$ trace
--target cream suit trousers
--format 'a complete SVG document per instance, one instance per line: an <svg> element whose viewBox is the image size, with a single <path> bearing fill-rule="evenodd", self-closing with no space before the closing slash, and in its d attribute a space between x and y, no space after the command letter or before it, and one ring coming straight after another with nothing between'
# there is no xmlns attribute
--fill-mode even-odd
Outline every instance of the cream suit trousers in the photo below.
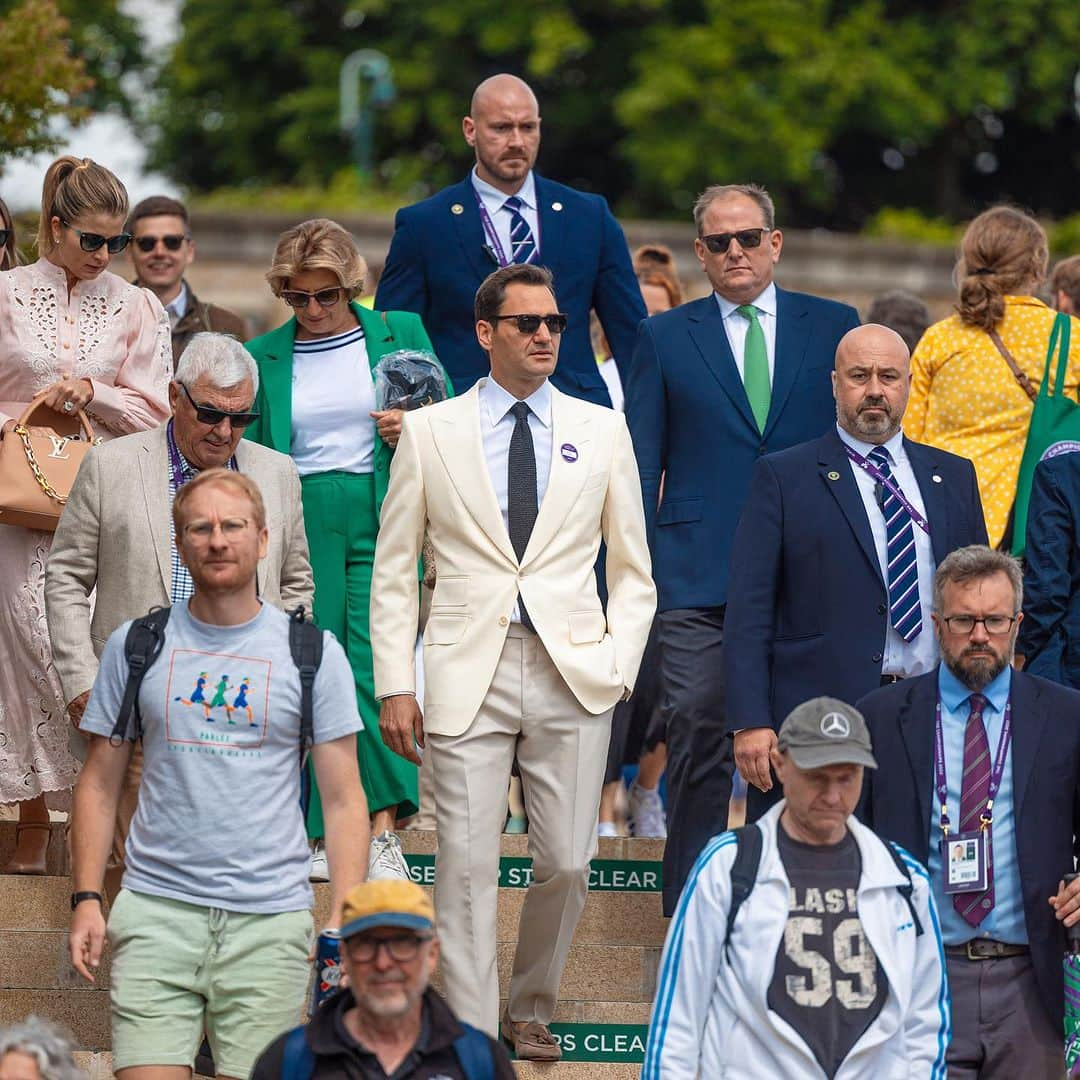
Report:
<svg viewBox="0 0 1080 1080"><path fill-rule="evenodd" d="M500 839L507 809L508 780L516 750L529 820L528 844L534 872L523 907L509 993L509 1012L512 1019L550 1024L573 934L586 902L589 863L596 850L596 825L613 710L590 715L573 696L536 634L513 622L482 706L466 732L456 736L428 735L428 746L434 777L438 847L435 894L446 997L458 1017L495 1036L499 1017L499 988L496 955L497 904Z"/></svg>

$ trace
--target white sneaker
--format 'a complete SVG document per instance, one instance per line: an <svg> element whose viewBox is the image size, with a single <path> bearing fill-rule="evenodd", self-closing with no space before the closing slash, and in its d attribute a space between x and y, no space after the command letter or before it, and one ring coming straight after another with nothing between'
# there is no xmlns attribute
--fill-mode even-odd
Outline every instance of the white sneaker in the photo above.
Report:
<svg viewBox="0 0 1080 1080"><path fill-rule="evenodd" d="M371 838L369 858L368 881L395 879L412 880L398 839L394 833L387 831L380 835Z"/></svg>
<svg viewBox="0 0 1080 1080"><path fill-rule="evenodd" d="M596 834L598 838L603 837L617 837L618 833L616 824L613 822L598 822L597 827Z"/></svg>
<svg viewBox="0 0 1080 1080"><path fill-rule="evenodd" d="M636 837L659 838L667 838L666 818L663 805L658 790L641 789L635 781L628 790L629 815L631 835Z"/></svg>
<svg viewBox="0 0 1080 1080"><path fill-rule="evenodd" d="M320 840L312 852L309 869L309 881L320 883L329 881L328 864L324 846Z"/></svg>

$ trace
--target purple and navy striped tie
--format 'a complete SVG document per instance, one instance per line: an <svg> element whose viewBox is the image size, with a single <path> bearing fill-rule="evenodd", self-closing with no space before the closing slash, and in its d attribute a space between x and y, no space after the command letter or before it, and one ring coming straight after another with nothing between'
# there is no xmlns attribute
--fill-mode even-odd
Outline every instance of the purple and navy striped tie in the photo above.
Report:
<svg viewBox="0 0 1080 1080"><path fill-rule="evenodd" d="M979 830L981 815L986 808L989 795L991 772L990 749L982 715L989 700L982 694L972 693L969 698L970 712L965 731L960 808L959 833ZM954 909L970 926L977 927L994 906L993 859L991 845L987 839L988 887L984 892L953 894Z"/></svg>
<svg viewBox="0 0 1080 1080"><path fill-rule="evenodd" d="M511 251L510 262L517 264L533 263L537 255L537 247L529 224L521 213L522 201L518 196L510 196L503 205L511 212L511 226L510 231Z"/></svg>
<svg viewBox="0 0 1080 1080"><path fill-rule="evenodd" d="M906 642L912 642L922 631L922 616L919 591L917 556L913 522L908 510L887 486L883 486L882 510L885 519L887 542L887 577L891 625ZM879 446L870 451L869 458L886 478L893 478L887 451Z"/></svg>

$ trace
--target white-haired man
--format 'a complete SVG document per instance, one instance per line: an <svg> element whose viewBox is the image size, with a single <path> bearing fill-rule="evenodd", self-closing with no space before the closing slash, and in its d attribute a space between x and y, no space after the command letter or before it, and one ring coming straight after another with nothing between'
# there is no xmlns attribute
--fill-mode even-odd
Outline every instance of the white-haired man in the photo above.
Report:
<svg viewBox="0 0 1080 1080"><path fill-rule="evenodd" d="M192 596L192 579L177 553L170 509L177 490L202 470L226 466L253 478L266 504L269 531L267 556L258 563L259 597L285 611L301 604L310 610L313 588L297 470L290 457L240 438L257 414L252 411L259 381L256 365L241 343L220 333L196 333L182 355L168 390L173 417L163 426L104 444L85 457L61 517L46 569L46 610L53 655L74 724L80 720L98 670L98 661L109 634L125 621L146 614L151 607L180 603ZM111 893L118 884L128 826L136 806L142 754L135 752L122 795L108 886ZM96 601L91 614L90 595L96 589Z"/></svg>

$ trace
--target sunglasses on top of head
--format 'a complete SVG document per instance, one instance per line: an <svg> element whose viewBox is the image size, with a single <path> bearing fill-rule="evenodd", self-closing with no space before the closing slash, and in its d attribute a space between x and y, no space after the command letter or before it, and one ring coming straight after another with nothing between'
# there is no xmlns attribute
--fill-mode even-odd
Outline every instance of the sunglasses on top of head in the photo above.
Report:
<svg viewBox="0 0 1080 1080"><path fill-rule="evenodd" d="M755 228L702 236L701 241L711 253L726 253L733 238L737 241L740 247L745 249L756 248L760 246L764 235L772 230L764 228Z"/></svg>
<svg viewBox="0 0 1080 1080"><path fill-rule="evenodd" d="M172 234L159 237L148 235L139 236L134 238L134 242L141 252L146 253L152 252L160 239L167 251L174 252L179 250L188 237L183 234Z"/></svg>
<svg viewBox="0 0 1080 1080"><path fill-rule="evenodd" d="M560 313L543 316L535 314L517 314L497 315L492 317L491 321L496 324L503 320L515 320L517 330L521 333L527 335L533 335L537 333L542 322L551 334L561 334L565 331L569 317L565 314Z"/></svg>
<svg viewBox="0 0 1080 1080"><path fill-rule="evenodd" d="M228 419L233 428L244 428L255 422L260 416L259 411L237 412L230 412L205 405L197 403L192 397L186 386L182 383L178 383L190 403L195 410L198 422L217 427L223 420Z"/></svg>
<svg viewBox="0 0 1080 1080"><path fill-rule="evenodd" d="M123 232L110 237L106 237L99 234L86 232L78 229L65 220L60 218L62 226L79 235L80 248L86 252L94 252L100 249L103 245L107 247L109 254L116 254L124 250L132 238L132 234Z"/></svg>

